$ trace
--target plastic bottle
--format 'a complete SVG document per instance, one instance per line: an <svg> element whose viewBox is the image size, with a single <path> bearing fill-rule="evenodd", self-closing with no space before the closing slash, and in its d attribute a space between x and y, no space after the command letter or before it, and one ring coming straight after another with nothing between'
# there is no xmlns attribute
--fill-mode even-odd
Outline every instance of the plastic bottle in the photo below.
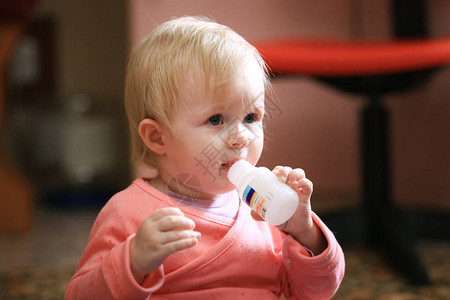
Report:
<svg viewBox="0 0 450 300"><path fill-rule="evenodd" d="M239 160L232 165L228 173L228 178L237 188L240 198L243 200L266 221L276 226L284 223L293 215L297 208L299 202L297 193L286 184L281 182L270 170L264 167L255 167L245 160Z"/></svg>

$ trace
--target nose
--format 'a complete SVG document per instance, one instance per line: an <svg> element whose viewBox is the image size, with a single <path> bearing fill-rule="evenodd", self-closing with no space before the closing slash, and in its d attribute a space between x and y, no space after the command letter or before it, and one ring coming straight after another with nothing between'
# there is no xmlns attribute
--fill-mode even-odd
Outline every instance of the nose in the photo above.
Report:
<svg viewBox="0 0 450 300"><path fill-rule="evenodd" d="M237 138L232 145L233 148L240 151L246 148L249 143L248 139L238 138Z"/></svg>
<svg viewBox="0 0 450 300"><path fill-rule="evenodd" d="M249 143L249 137L250 133L248 129L245 125L238 121L236 121L228 130L227 134L228 136L228 142L231 147L236 150L240 151L247 147Z"/></svg>

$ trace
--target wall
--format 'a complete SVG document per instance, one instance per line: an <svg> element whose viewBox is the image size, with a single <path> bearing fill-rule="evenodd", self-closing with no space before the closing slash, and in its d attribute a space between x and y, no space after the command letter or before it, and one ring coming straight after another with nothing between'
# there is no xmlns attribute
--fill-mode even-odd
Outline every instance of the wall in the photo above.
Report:
<svg viewBox="0 0 450 300"><path fill-rule="evenodd" d="M302 167L315 184L315 193L333 202L333 198L342 196L357 200L360 193L359 112L364 100L361 96L345 94L308 78L292 78L272 81L282 112L268 120L266 148L259 164L271 167L280 164ZM224 1L129 0L130 47L135 45L158 24L174 16L191 15L206 15L232 28L249 40L294 35L306 37L349 39L347 38L385 39L390 37L389 1L354 1L350 0L332 1L272 1L268 0ZM392 114L392 160L394 180L393 185L394 198L409 206L414 204L449 207L450 188L447 182L450 177L448 132L450 104L448 100L450 70L445 70L436 75L430 83L410 92L389 96L387 102ZM450 36L448 29L450 25L447 17L450 10L449 4L444 1L429 1L433 36Z"/></svg>

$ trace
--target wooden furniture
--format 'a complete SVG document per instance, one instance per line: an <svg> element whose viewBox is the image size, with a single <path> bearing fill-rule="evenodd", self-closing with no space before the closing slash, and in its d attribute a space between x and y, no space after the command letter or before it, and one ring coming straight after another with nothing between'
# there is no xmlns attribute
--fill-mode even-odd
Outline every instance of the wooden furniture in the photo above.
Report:
<svg viewBox="0 0 450 300"><path fill-rule="evenodd" d="M4 155L0 151L0 232L7 232L16 231L23 232L29 229L32 217L33 205L33 192L31 186L22 173L10 163ZM21 36L24 28L24 24L20 22L7 21L0 24L0 119L0 137L3 129L2 126L5 120L5 115L7 96L6 82L7 82L6 74L8 63Z"/></svg>

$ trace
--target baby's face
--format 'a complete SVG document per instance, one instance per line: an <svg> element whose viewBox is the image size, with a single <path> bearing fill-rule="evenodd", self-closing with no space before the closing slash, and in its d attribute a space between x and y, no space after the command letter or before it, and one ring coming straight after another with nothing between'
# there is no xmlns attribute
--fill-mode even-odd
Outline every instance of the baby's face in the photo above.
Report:
<svg viewBox="0 0 450 300"><path fill-rule="evenodd" d="M174 135L165 139L167 153L160 163L160 176L169 186L172 191L182 194L189 194L194 187L201 198L211 198L230 191L235 188L229 181L227 176L230 166L239 159L245 159L255 165L259 159L263 149L264 133L263 129L264 103L264 85L262 75L256 66L249 65L237 80L232 93L227 95L221 102L213 98L212 94L205 94L205 90L202 84L189 82L181 98L180 107L175 110L171 122L173 129ZM189 182L196 186L191 187Z"/></svg>

